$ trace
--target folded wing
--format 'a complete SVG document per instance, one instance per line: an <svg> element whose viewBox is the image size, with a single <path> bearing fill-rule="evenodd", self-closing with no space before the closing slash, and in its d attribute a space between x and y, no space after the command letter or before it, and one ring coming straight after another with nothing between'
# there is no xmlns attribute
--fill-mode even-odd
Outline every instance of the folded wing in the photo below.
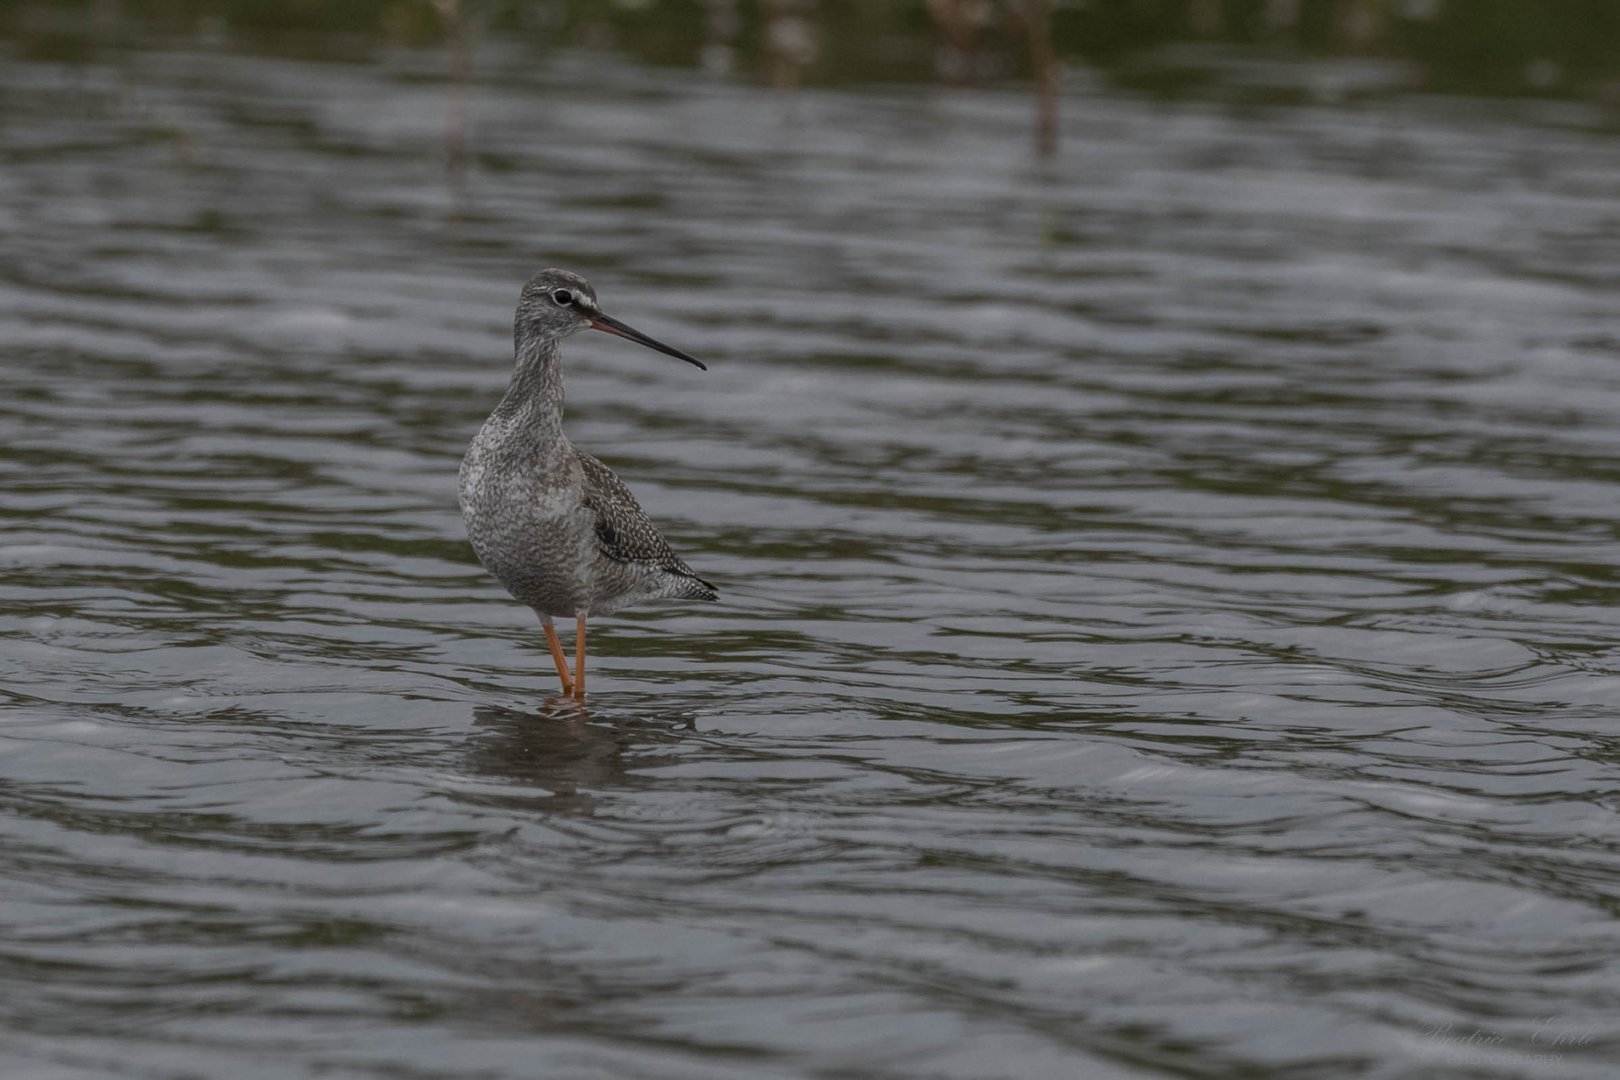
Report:
<svg viewBox="0 0 1620 1080"><path fill-rule="evenodd" d="M674 551L652 523L628 489L608 467L588 453L576 451L585 476L585 504L595 515L595 528L598 547L603 555L619 562L655 569L684 580L678 593L694 598L715 599L717 595L712 585L700 578Z"/></svg>

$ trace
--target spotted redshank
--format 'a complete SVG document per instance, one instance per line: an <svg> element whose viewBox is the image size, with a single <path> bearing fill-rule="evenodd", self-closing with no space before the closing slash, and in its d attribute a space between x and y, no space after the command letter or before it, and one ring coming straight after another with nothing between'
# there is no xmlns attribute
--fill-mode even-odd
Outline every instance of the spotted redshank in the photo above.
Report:
<svg viewBox="0 0 1620 1080"><path fill-rule="evenodd" d="M587 619L654 598L716 600L716 591L677 556L617 476L599 460L573 446L562 431L563 387L560 347L562 340L588 327L622 337L707 370L698 360L639 332L602 312L592 286L577 274L549 268L533 276L522 289L515 317L515 369L506 393L470 445L459 470L459 499L470 542L483 565L514 597L538 613L565 694L584 699ZM554 624L557 618L576 620L575 661L571 672Z"/></svg>

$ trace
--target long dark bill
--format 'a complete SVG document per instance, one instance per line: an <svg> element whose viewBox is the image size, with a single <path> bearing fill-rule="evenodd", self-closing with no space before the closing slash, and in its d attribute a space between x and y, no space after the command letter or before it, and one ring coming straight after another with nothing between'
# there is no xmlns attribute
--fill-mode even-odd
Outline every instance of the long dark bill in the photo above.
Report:
<svg viewBox="0 0 1620 1080"><path fill-rule="evenodd" d="M680 359L706 371L706 365L688 354L658 341L605 314L598 314L591 317L592 328L627 339L665 354Z"/></svg>

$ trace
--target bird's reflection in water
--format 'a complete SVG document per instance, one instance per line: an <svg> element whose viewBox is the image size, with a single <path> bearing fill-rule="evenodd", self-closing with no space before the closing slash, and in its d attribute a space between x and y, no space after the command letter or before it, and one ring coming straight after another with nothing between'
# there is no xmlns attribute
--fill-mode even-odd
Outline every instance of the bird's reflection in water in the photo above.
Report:
<svg viewBox="0 0 1620 1080"><path fill-rule="evenodd" d="M530 789L496 801L572 815L588 816L595 811L598 793L606 789L642 786L654 781L643 772L676 762L675 748L685 733L695 729L695 713L676 711L649 713L597 709L568 697L554 697L532 710L489 705L475 707L474 720L480 731L473 740L466 762L468 771L517 783Z"/></svg>

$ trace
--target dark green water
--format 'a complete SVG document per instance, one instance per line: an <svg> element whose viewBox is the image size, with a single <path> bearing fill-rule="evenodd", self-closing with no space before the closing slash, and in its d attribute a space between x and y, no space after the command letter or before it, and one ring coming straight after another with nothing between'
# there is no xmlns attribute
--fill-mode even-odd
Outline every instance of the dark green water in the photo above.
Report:
<svg viewBox="0 0 1620 1080"><path fill-rule="evenodd" d="M1025 99L1002 91L771 94L587 54L540 56L485 47L473 102L475 163L459 201L444 178L442 57L399 53L347 65L192 52L139 52L76 68L0 55L0 1076L10 1078L716 1078L1610 1077L1620 1056L1619 775L1620 144L1577 108L1524 114L1462 101L1242 113L1070 87L1062 159L1030 162ZM597 627L589 708L559 703L536 625L471 560L454 501L458 456L505 383L517 286L545 264L586 272L611 312L711 363L708 374L602 336L570 343L571 434L616 467L723 602L650 609Z"/></svg>

